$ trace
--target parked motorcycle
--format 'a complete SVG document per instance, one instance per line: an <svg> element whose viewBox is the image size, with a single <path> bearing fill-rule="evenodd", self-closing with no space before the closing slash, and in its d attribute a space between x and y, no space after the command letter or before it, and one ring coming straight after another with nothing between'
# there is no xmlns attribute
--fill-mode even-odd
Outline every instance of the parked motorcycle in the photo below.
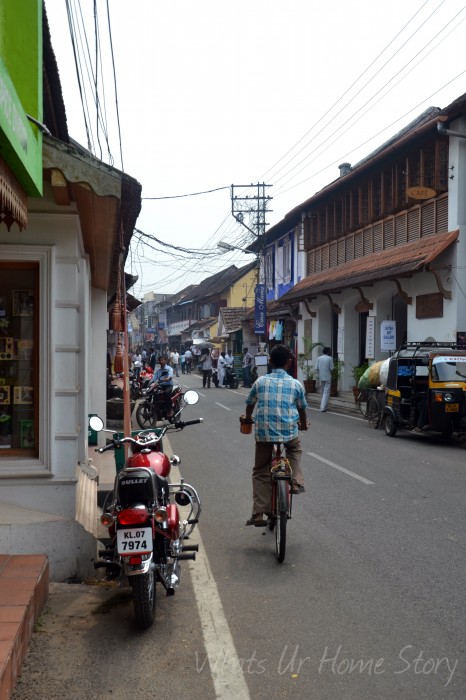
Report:
<svg viewBox="0 0 466 700"><path fill-rule="evenodd" d="M225 365L224 386L229 387L232 389L237 389L239 385L237 377L232 365ZM212 373L212 381L217 388L219 385L218 368L213 368Z"/></svg>
<svg viewBox="0 0 466 700"><path fill-rule="evenodd" d="M168 416L168 409L163 388L159 382L155 382L142 391L143 399L138 405L136 409L136 419L139 426L143 429L148 429L156 426L157 421L169 420L171 422L175 422L183 407L184 395L180 386L174 384L170 399L172 416Z"/></svg>
<svg viewBox="0 0 466 700"><path fill-rule="evenodd" d="M152 374L145 371L145 369L143 369L138 373L133 370L129 371L130 400L134 401L138 400L143 394L144 389L147 389L152 378Z"/></svg>
<svg viewBox="0 0 466 700"><path fill-rule="evenodd" d="M137 624L144 630L154 624L156 605L156 583L160 582L169 597L173 595L180 582L180 561L195 558L199 546L185 544L185 539L189 537L198 521L201 510L200 500L196 489L182 480L178 483L169 483L168 479L172 465L179 465L180 459L175 455L170 458L161 450L162 438L169 429L182 429L189 425L203 422L201 418L194 420L176 423L159 429L142 431L134 437L124 437L96 450L101 453L111 449L122 449L125 442L131 445L131 453L123 469L116 475L114 491L109 494L104 505L101 521L109 530L109 538L102 541L106 548L99 552L100 559L94 565L96 569L105 568L107 580L118 579L121 586L129 585L132 590L133 607ZM196 392L191 391L186 403L195 403L198 398ZM94 415L91 419L93 430L97 420L103 425L101 419ZM181 515L179 508L186 512Z"/></svg>
<svg viewBox="0 0 466 700"><path fill-rule="evenodd" d="M225 367L225 373L224 384L232 389L238 389L239 384L236 373L234 370L233 365L227 364Z"/></svg>

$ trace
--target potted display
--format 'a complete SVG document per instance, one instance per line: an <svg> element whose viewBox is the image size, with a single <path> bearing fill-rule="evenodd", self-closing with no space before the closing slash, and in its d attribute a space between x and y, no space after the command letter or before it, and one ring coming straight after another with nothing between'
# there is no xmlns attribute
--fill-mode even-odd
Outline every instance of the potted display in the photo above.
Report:
<svg viewBox="0 0 466 700"><path fill-rule="evenodd" d="M331 372L331 376L332 376L331 380L330 397L338 397L338 385L339 379L343 371L343 367L344 365L343 361L338 358L333 358L333 362L334 366L333 370Z"/></svg>
<svg viewBox="0 0 466 700"><path fill-rule="evenodd" d="M298 355L298 365L300 369L304 376L303 384L306 393L316 393L316 372L315 368L312 363L307 354L302 353Z"/></svg>
<svg viewBox="0 0 466 700"><path fill-rule="evenodd" d="M311 359L313 349L323 345L319 341L313 342L311 338L307 338L303 336L304 352L299 354L298 355L298 365L304 376L303 384L306 393L316 393L316 370Z"/></svg>

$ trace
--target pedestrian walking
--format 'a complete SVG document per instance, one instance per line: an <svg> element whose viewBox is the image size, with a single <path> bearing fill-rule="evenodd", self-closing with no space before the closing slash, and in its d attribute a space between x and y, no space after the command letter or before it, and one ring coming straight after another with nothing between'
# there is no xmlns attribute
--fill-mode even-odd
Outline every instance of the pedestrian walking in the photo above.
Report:
<svg viewBox="0 0 466 700"><path fill-rule="evenodd" d="M202 366L203 388L210 388L211 379L212 371L212 360L210 350L207 348L205 348L203 354L201 355L200 362Z"/></svg>
<svg viewBox="0 0 466 700"><path fill-rule="evenodd" d="M180 356L176 349L172 349L171 353L170 354L170 362L173 369L176 377L179 377L179 360Z"/></svg>
<svg viewBox="0 0 466 700"><path fill-rule="evenodd" d="M225 373L226 359L226 354L222 350L219 357L217 362L218 374L218 388L224 388Z"/></svg>
<svg viewBox="0 0 466 700"><path fill-rule="evenodd" d="M327 409L330 393L332 374L331 374L334 367L333 360L331 356L331 349L328 347L323 347L323 354L319 356L316 362L316 369L319 377L321 388L321 398L320 411L324 413Z"/></svg>
<svg viewBox="0 0 466 700"><path fill-rule="evenodd" d="M252 363L252 357L248 350L246 346L243 350L242 368L243 372L243 387L247 388L251 388L251 383L252 375L251 377Z"/></svg>
<svg viewBox="0 0 466 700"><path fill-rule="evenodd" d="M192 352L189 348L185 350L185 369L187 374L191 374L192 362Z"/></svg>

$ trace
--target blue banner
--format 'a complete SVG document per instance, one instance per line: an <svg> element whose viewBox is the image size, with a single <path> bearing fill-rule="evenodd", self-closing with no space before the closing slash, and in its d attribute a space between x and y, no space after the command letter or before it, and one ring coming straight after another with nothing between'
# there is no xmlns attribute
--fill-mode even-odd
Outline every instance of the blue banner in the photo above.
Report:
<svg viewBox="0 0 466 700"><path fill-rule="evenodd" d="M255 303L254 326L254 330L255 334L262 335L266 335L266 295L265 284L257 284L255 288Z"/></svg>

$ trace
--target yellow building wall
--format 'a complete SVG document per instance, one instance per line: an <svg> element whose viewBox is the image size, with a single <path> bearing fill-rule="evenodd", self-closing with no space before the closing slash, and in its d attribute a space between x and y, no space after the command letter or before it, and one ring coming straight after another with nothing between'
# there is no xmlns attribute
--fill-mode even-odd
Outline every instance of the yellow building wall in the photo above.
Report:
<svg viewBox="0 0 466 700"><path fill-rule="evenodd" d="M234 285L230 287L229 293L226 295L228 307L240 307L251 308L254 304L254 292L257 281L257 270L253 269L240 278ZM245 297L246 301L242 301Z"/></svg>

